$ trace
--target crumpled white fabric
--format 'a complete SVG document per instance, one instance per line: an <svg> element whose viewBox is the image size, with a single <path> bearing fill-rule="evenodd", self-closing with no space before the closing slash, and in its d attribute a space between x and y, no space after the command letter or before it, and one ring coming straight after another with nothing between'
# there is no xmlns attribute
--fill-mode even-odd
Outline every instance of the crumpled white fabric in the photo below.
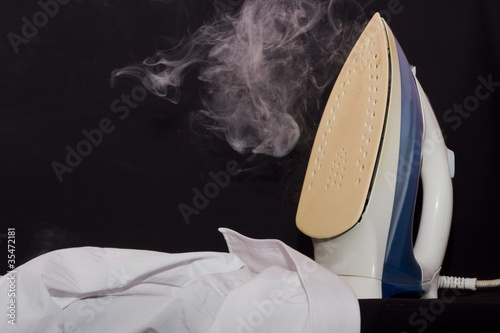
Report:
<svg viewBox="0 0 500 333"><path fill-rule="evenodd" d="M0 305L6 315L0 316L0 332L45 333L84 333L115 332L119 333L194 332L232 333L277 332L346 333L360 331L360 314L358 301L354 293L344 281L312 260L277 240L257 240L248 238L228 229L221 228L229 249L229 253L211 252L200 252L173 254L138 250L86 247L59 250L38 257L0 278ZM12 297L12 282L16 283ZM16 308L12 312L12 298Z"/></svg>

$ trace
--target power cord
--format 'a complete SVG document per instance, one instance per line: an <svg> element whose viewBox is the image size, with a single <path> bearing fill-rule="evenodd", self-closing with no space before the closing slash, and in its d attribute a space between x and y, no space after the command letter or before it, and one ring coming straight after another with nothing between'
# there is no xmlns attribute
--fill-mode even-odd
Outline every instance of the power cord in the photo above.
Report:
<svg viewBox="0 0 500 333"><path fill-rule="evenodd" d="M500 279L490 280L478 280L474 278L452 277L450 276L440 276L438 288L455 289L467 289L472 290L490 288L495 288L500 287Z"/></svg>

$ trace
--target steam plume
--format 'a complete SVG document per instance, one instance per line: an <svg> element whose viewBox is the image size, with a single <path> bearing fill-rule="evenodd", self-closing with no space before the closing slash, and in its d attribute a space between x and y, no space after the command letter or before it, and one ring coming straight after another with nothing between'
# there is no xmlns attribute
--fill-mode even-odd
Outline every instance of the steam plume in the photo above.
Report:
<svg viewBox="0 0 500 333"><path fill-rule="evenodd" d="M318 104L323 90L334 78L335 68L345 57L339 52L347 50L341 47L359 25L345 24L345 15L342 19L335 16L337 6L344 5L346 1L332 0L328 3L316 0L246 0L236 14L229 14L199 28L195 33L184 38L172 52L160 51L140 64L113 71L112 76L131 76L141 80L145 87L155 94L178 104L180 98L179 89L187 70L195 65L199 70L198 78L205 83L205 94L202 101L203 109L197 112L197 118L207 128L224 137L236 151L260 153L278 157L285 156L308 131L305 120L308 112L308 105ZM355 15L355 21L362 17Z"/></svg>

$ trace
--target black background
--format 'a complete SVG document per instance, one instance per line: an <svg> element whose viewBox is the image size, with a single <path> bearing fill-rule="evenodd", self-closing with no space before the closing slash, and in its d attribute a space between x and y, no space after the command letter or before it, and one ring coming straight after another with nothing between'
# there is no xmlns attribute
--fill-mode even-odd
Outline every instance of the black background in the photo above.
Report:
<svg viewBox="0 0 500 333"><path fill-rule="evenodd" d="M7 36L11 32L21 35L22 17L30 19L40 8L36 1L2 0L0 15L0 239L4 245L7 228L16 227L16 260L18 265L40 254L54 249L86 245L146 249L168 252L203 251L227 251L217 227L228 227L250 237L279 239L307 255L312 256L311 241L296 229L294 218L312 141L301 145L283 159L237 154L224 142L208 135L190 121L190 115L200 107L199 92L201 88L194 69L185 79L180 104L174 104L150 94L121 121L111 109L112 103L134 89L139 84L131 80L120 80L111 88L110 75L114 69L139 62L159 49L174 46L176 41L217 15L213 0L187 1L74 0L64 5L27 43L19 45L17 53ZM433 106L448 146L456 155L453 223L442 274L490 279L500 277L499 175L500 41L500 4L496 1L463 1L399 0L396 13L389 13L395 1L373 1L363 9L368 16L378 9L389 24L411 64L416 65L418 77ZM496 331L496 315L500 314L500 295L497 291L463 292L446 303L417 300L361 300L363 331L397 332ZM115 127L71 173L64 173L60 183L52 167L54 161L64 163L67 145L75 148L84 137L81 131L96 129L103 118L109 118ZM224 171L228 162L237 163L240 173L203 208L186 223L177 206L182 203L192 206L195 188L201 189L211 181L209 173ZM462 115L447 110L471 101L481 83L479 76L498 83L487 98ZM319 120L320 112L312 110L312 116ZM4 273L7 258L0 263Z"/></svg>

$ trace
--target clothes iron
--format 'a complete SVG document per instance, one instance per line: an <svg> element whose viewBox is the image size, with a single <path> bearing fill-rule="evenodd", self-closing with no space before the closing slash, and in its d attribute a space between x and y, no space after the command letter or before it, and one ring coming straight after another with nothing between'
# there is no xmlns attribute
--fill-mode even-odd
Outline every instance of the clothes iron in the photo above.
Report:
<svg viewBox="0 0 500 333"><path fill-rule="evenodd" d="M318 128L306 173L296 216L297 228L313 239L315 260L344 279L360 298L415 297L437 298L438 282L448 240L452 211L452 179L454 171L454 155L446 146L432 108L402 50L387 24L377 12L368 23L350 53L333 87ZM412 235L415 206L420 178L422 183L422 209L417 237L414 245Z"/></svg>

